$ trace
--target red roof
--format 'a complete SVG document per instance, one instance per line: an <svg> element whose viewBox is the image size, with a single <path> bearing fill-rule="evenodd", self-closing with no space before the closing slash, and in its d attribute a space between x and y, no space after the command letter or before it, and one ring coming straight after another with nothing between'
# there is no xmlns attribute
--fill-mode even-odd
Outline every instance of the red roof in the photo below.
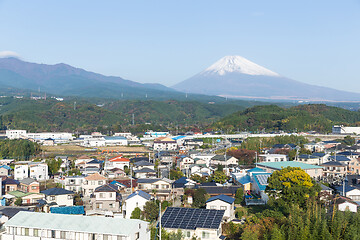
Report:
<svg viewBox="0 0 360 240"><path fill-rule="evenodd" d="M127 158L125 158L121 156L119 156L109 159L110 162L129 162L131 161Z"/></svg>

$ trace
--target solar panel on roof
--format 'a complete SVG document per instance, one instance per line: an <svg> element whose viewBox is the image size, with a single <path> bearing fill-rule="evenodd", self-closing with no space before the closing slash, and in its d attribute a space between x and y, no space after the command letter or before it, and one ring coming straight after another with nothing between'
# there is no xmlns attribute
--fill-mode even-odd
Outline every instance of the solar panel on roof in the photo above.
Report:
<svg viewBox="0 0 360 240"><path fill-rule="evenodd" d="M268 185L268 182L267 182L270 175L256 175L256 177L261 185Z"/></svg>

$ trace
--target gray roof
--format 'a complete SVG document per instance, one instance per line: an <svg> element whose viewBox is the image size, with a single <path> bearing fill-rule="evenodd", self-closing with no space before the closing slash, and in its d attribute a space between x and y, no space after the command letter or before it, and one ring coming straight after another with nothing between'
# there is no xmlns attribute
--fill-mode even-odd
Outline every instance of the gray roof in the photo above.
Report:
<svg viewBox="0 0 360 240"><path fill-rule="evenodd" d="M31 178L25 178L21 180L18 181L23 184L29 185L34 182L38 182L37 181Z"/></svg>
<svg viewBox="0 0 360 240"><path fill-rule="evenodd" d="M135 170L134 173L156 173L156 171L152 169L148 168L141 168L143 169Z"/></svg>
<svg viewBox="0 0 360 240"><path fill-rule="evenodd" d="M135 162L134 165L137 166L154 166L154 164L148 161L146 161L142 160L142 161Z"/></svg>
<svg viewBox="0 0 360 240"><path fill-rule="evenodd" d="M137 181L138 184L145 183L153 183L160 180L162 179L156 178L151 178L153 179L145 178L139 178Z"/></svg>
<svg viewBox="0 0 360 240"><path fill-rule="evenodd" d="M92 216L73 215L61 214L30 212L26 212L22 211L15 215L15 216L5 223L5 226L9 226L31 228L55 230L95 233L128 236L138 230L139 223L147 223L143 221L135 219L111 218Z"/></svg>

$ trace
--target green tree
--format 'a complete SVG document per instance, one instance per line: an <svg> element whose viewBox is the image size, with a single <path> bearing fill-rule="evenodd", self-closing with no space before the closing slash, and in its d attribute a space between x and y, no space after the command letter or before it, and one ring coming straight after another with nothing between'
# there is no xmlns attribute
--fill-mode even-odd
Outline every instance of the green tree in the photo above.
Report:
<svg viewBox="0 0 360 240"><path fill-rule="evenodd" d="M235 196L235 204L241 204L242 200L243 202L244 195L244 191L242 187L241 187L237 189Z"/></svg>
<svg viewBox="0 0 360 240"><path fill-rule="evenodd" d="M130 218L131 219L140 219L141 217L141 209L138 207L136 207L132 212Z"/></svg>
<svg viewBox="0 0 360 240"><path fill-rule="evenodd" d="M176 169L171 169L169 174L169 178L172 180L177 180L185 175L184 174L184 173L178 169L174 170Z"/></svg>
<svg viewBox="0 0 360 240"><path fill-rule="evenodd" d="M16 206L21 206L22 204L22 198L17 198L14 203Z"/></svg>
<svg viewBox="0 0 360 240"><path fill-rule="evenodd" d="M224 172L216 171L215 171L212 178L215 182L223 184L224 183L227 181L227 177Z"/></svg>
<svg viewBox="0 0 360 240"><path fill-rule="evenodd" d="M307 199L311 196L317 196L320 191L319 185L303 170L301 168L287 167L272 173L268 180L268 185L265 190L269 197L275 200L280 199L284 200L288 203L293 203L304 204Z"/></svg>
<svg viewBox="0 0 360 240"><path fill-rule="evenodd" d="M59 157L59 159L47 159L46 162L48 166L49 172L52 176L53 175L58 172L62 163L62 161Z"/></svg>
<svg viewBox="0 0 360 240"><path fill-rule="evenodd" d="M144 207L142 214L146 220L151 221L153 221L157 219L159 212L159 206L153 201L147 201Z"/></svg>
<svg viewBox="0 0 360 240"><path fill-rule="evenodd" d="M200 188L194 191L193 200L193 207L197 207L197 208L205 206L206 200L206 190L202 188Z"/></svg>

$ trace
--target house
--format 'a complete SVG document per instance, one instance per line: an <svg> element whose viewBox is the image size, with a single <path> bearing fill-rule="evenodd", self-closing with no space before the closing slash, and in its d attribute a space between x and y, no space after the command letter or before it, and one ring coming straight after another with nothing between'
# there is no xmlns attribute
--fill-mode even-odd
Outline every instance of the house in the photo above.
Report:
<svg viewBox="0 0 360 240"><path fill-rule="evenodd" d="M330 177L335 178L340 177L344 177L347 172L347 166L342 164L342 163L335 161L331 161L321 164L321 167L323 167L323 175L326 177Z"/></svg>
<svg viewBox="0 0 360 240"><path fill-rule="evenodd" d="M304 148L307 150L311 151L312 152L323 152L325 149L325 147L323 143L321 142L317 143L310 143L304 144Z"/></svg>
<svg viewBox="0 0 360 240"><path fill-rule="evenodd" d="M96 188L105 184L107 179L107 178L103 176L98 173L94 173L84 178L84 180L82 183L82 192L84 196L90 197L91 194L93 194Z"/></svg>
<svg viewBox="0 0 360 240"><path fill-rule="evenodd" d="M238 161L235 157L229 156L219 155L215 155L215 156L211 158L210 163L211 166L216 166L220 165L225 166L238 165Z"/></svg>
<svg viewBox="0 0 360 240"><path fill-rule="evenodd" d="M155 139L153 144L153 148L155 151L172 150L176 150L178 146L176 140L170 139L172 138L164 137L160 137Z"/></svg>
<svg viewBox="0 0 360 240"><path fill-rule="evenodd" d="M357 213L358 208L359 204L349 199L343 197L339 197L336 201L335 203L337 204L339 212L340 211L348 211L352 212Z"/></svg>
<svg viewBox="0 0 360 240"><path fill-rule="evenodd" d="M265 192L266 187L268 184L268 179L271 175L273 173L253 173L251 176L252 183L251 186L251 192L245 196L245 201L247 205L259 205L266 204L269 199L268 195ZM250 198L246 197L249 196Z"/></svg>
<svg viewBox="0 0 360 240"><path fill-rule="evenodd" d="M190 156L192 158L195 160L203 160L207 167L211 166L210 165L210 162L213 157L217 155L216 154L206 153L202 153L194 152L196 153L191 153Z"/></svg>
<svg viewBox="0 0 360 240"><path fill-rule="evenodd" d="M235 197L236 192L239 187L240 189L240 186L216 186L216 184L213 186L205 186L203 183L202 185L198 187L201 188L205 189L205 190L210 197L220 195L226 195L231 197Z"/></svg>
<svg viewBox="0 0 360 240"><path fill-rule="evenodd" d="M187 188L194 188L196 186L196 182L190 179L185 177L182 177L177 180L173 182L172 186L174 190L177 189L182 188L180 189Z"/></svg>
<svg viewBox="0 0 360 240"><path fill-rule="evenodd" d="M358 174L356 175L360 174L360 158L356 158L358 159L352 159L350 163L349 164L349 171L353 174Z"/></svg>
<svg viewBox="0 0 360 240"><path fill-rule="evenodd" d="M6 177L6 178L2 180L2 194L7 194L9 192L18 190L18 188L19 182L16 180L9 178Z"/></svg>
<svg viewBox="0 0 360 240"><path fill-rule="evenodd" d="M91 199L92 209L97 210L116 212L120 212L121 203L122 197L118 190L118 186L111 184L107 184L96 188L93 195Z"/></svg>
<svg viewBox="0 0 360 240"><path fill-rule="evenodd" d="M141 211L143 211L146 203L147 202L151 199L151 195L143 191L139 190L137 191L136 191L131 194L126 198L125 203L123 210L123 216L124 214L125 218L130 219L131 215L133 211L136 207L140 208Z"/></svg>
<svg viewBox="0 0 360 240"><path fill-rule="evenodd" d="M302 162L308 164L316 165L320 165L328 161L329 155L330 154L320 153L315 153L311 154L303 154L299 155L295 161Z"/></svg>
<svg viewBox="0 0 360 240"><path fill-rule="evenodd" d="M73 176L65 176L60 179L59 178L55 178L54 180L62 185L66 190L73 191L78 193L82 192L82 186L84 179L85 181L85 177L84 175L80 175L80 176L75 175Z"/></svg>
<svg viewBox="0 0 360 240"><path fill-rule="evenodd" d="M184 235L184 239L187 240L194 238L202 240L213 239L220 239L222 231L221 224L224 214L225 210L203 209L186 208L174 207L168 207L162 216L161 220L161 225L166 231L171 232L176 232L180 229Z"/></svg>
<svg viewBox="0 0 360 240"><path fill-rule="evenodd" d="M141 168L143 169L135 170L134 173L136 178L156 178L157 175L155 170L154 170L150 168Z"/></svg>
<svg viewBox="0 0 360 240"><path fill-rule="evenodd" d="M28 163L30 162L17 162L14 167L14 179L16 180L20 180L29 177L29 168Z"/></svg>
<svg viewBox="0 0 360 240"><path fill-rule="evenodd" d="M124 170L125 166L127 168L129 168L130 160L127 158L125 158L120 155L120 156L115 157L108 160L109 161L105 163L106 167L106 170L114 168L118 168Z"/></svg>
<svg viewBox="0 0 360 240"><path fill-rule="evenodd" d="M305 171L307 173L313 178L320 178L323 174L323 168L320 166L313 165L300 162L292 161L285 161L283 162L264 162L256 163L256 166L261 169L265 170L266 172L271 173L277 170L281 170L282 168L291 167L298 167Z"/></svg>
<svg viewBox="0 0 360 240"><path fill-rule="evenodd" d="M234 203L235 199L231 197L224 195L218 195L208 199L206 202L206 209L210 209L223 210L225 211L224 214L223 218L226 220L231 220L235 218L235 208Z"/></svg>
<svg viewBox="0 0 360 240"><path fill-rule="evenodd" d="M120 239L125 240L146 239L150 239L149 223L141 220L135 219L111 218L76 215L59 214L47 213L29 212L21 211L4 224L5 229L2 235L2 240L12 240L19 239L24 240L45 239L49 240L62 239L86 239L91 240L98 239L107 240Z"/></svg>
<svg viewBox="0 0 360 240"><path fill-rule="evenodd" d="M64 170L65 168L65 170L69 168L70 168L71 162L68 158L68 156L56 156L55 158L56 160L60 159L62 162L60 168L61 172L63 168Z"/></svg>
<svg viewBox="0 0 360 240"><path fill-rule="evenodd" d="M279 162L288 161L288 159L287 155L281 154L260 154L259 157L260 161L263 162Z"/></svg>
<svg viewBox="0 0 360 240"><path fill-rule="evenodd" d="M35 162L37 163L29 163L29 177L39 181L41 181L49 179L48 172L48 165L45 163L41 163Z"/></svg>
<svg viewBox="0 0 360 240"><path fill-rule="evenodd" d="M15 207L5 206L1 206L0 209L0 223L1 225L8 221L10 219L18 213L18 212L23 211L29 211L29 207Z"/></svg>
<svg viewBox="0 0 360 240"><path fill-rule="evenodd" d="M18 191L13 191L8 193L10 195L17 199L17 198L21 198L22 202L22 205L37 205L39 200L43 200L45 198L45 194L41 193L33 193Z"/></svg>
<svg viewBox="0 0 360 240"><path fill-rule="evenodd" d="M134 165L133 170L139 170L143 168L148 168L154 170L155 170L155 165L147 160L142 160L140 161L134 162Z"/></svg>
<svg viewBox="0 0 360 240"><path fill-rule="evenodd" d="M193 161L195 160L189 157L185 157L180 160L180 165L179 163L180 170L186 170L190 168L188 167L196 162Z"/></svg>
<svg viewBox="0 0 360 240"><path fill-rule="evenodd" d="M187 147L189 149L196 149L204 145L204 143L202 139L185 139L183 145Z"/></svg>
<svg viewBox="0 0 360 240"><path fill-rule="evenodd" d="M44 194L45 194L45 199L47 203L55 203L59 206L73 206L73 204L74 192L65 189L59 188L52 188L40 192Z"/></svg>
<svg viewBox="0 0 360 240"><path fill-rule="evenodd" d="M19 180L19 187L18 187L20 191L32 193L40 193L40 183L35 180L31 178L25 178L21 180Z"/></svg>
<svg viewBox="0 0 360 240"><path fill-rule="evenodd" d="M166 178L159 179L159 178L150 179L146 178L142 178L137 180L138 188L140 190L147 192L156 198L160 200L169 200L171 199L172 187L172 183L175 182Z"/></svg>
<svg viewBox="0 0 360 240"><path fill-rule="evenodd" d="M0 176L9 176L11 171L11 168L7 165L1 165L0 168Z"/></svg>
<svg viewBox="0 0 360 240"><path fill-rule="evenodd" d="M106 171L105 172L105 176L110 179L125 177L126 175L126 174L123 169L117 168L113 168L111 169L110 169Z"/></svg>

